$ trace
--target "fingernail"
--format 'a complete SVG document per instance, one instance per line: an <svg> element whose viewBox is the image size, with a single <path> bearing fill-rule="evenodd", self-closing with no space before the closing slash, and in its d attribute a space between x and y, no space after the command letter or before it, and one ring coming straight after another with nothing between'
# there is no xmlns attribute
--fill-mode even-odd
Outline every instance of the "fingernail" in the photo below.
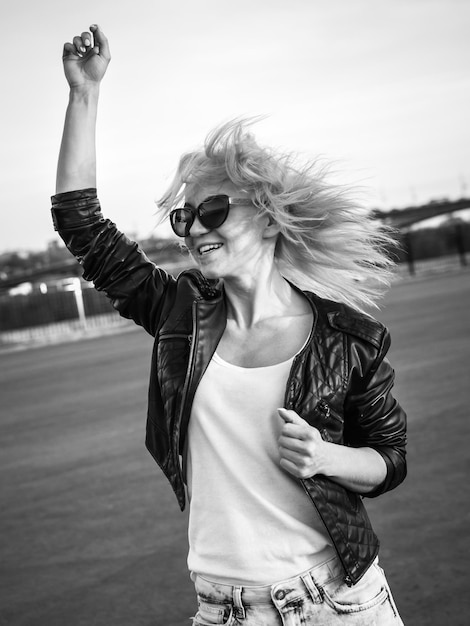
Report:
<svg viewBox="0 0 470 626"><path fill-rule="evenodd" d="M80 48L81 53L82 52L86 52L86 48L82 46Z"/></svg>
<svg viewBox="0 0 470 626"><path fill-rule="evenodd" d="M84 44L85 42L85 46L89 46L91 43L89 39L85 39Z"/></svg>

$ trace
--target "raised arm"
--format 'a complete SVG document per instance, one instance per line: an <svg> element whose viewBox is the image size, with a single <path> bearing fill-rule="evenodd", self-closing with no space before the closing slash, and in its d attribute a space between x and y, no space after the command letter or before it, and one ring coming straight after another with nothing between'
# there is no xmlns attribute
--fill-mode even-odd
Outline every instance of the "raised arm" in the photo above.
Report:
<svg viewBox="0 0 470 626"><path fill-rule="evenodd" d="M95 133L100 84L111 58L107 39L97 25L92 25L89 32L84 32L79 36L75 36L72 43L68 42L64 44L63 55L64 72L70 88L70 92L58 162L56 185L56 194L85 188L96 187L96 156Z"/></svg>

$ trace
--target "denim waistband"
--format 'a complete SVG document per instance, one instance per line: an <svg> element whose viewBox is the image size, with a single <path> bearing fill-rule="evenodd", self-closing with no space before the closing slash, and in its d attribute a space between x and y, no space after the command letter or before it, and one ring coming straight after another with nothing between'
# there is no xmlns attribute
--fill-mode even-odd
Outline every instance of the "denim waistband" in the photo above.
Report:
<svg viewBox="0 0 470 626"><path fill-rule="evenodd" d="M322 586L344 577L344 572L338 559L334 557L294 577L264 586L232 585L209 580L202 576L193 573L191 577L194 583L197 594L203 597L210 597L216 602L239 605L268 604L274 600L281 601L289 595L290 598L303 595L307 591L313 592L311 587Z"/></svg>

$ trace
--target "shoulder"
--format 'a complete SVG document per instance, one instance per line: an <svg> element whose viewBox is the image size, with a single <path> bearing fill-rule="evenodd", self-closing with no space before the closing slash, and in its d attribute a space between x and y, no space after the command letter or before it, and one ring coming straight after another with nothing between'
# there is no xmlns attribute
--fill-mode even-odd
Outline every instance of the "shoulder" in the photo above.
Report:
<svg viewBox="0 0 470 626"><path fill-rule="evenodd" d="M193 300L201 299L210 300L220 297L222 292L220 286L219 281L207 279L199 270L192 268L182 271L177 277L177 287L179 292L187 292L191 296Z"/></svg>
<svg viewBox="0 0 470 626"><path fill-rule="evenodd" d="M316 309L318 317L318 323L324 325L328 328L351 336L364 341L379 349L383 346L389 335L387 328L380 322L371 316L355 309L345 304L322 298L308 291L306 295Z"/></svg>

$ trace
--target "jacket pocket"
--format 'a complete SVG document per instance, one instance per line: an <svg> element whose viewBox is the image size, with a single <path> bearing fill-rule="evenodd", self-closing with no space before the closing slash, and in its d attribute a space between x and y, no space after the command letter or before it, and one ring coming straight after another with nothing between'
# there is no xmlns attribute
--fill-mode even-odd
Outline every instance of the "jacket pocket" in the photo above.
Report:
<svg viewBox="0 0 470 626"><path fill-rule="evenodd" d="M317 402L314 408L313 414L315 415L315 423L312 424L318 429L322 437L325 441L339 443L342 439L344 419L342 415L332 408L331 404L324 397Z"/></svg>
<svg viewBox="0 0 470 626"><path fill-rule="evenodd" d="M318 413L323 421L328 422L331 420L335 420L341 423L344 423L344 419L342 415L333 409L331 405L326 399L322 398L317 404L313 410Z"/></svg>

